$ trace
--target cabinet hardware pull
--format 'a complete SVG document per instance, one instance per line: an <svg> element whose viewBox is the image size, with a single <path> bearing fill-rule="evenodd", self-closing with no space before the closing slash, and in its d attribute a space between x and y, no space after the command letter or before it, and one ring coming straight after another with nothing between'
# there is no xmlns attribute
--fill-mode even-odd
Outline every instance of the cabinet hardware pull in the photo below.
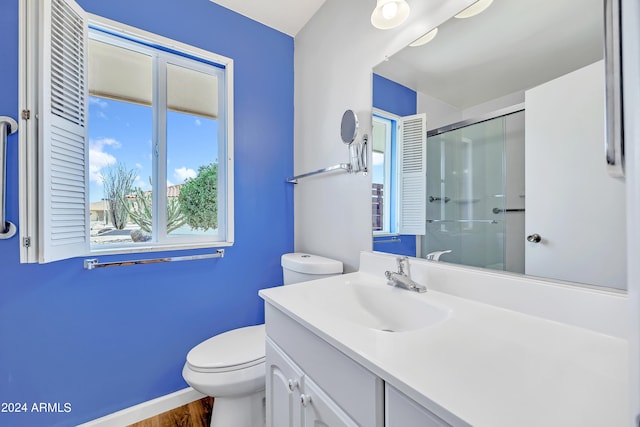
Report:
<svg viewBox="0 0 640 427"><path fill-rule="evenodd" d="M288 384L289 390L293 392L299 385L298 381L293 379L289 379L288 382Z"/></svg>
<svg viewBox="0 0 640 427"><path fill-rule="evenodd" d="M303 407L306 407L311 401L311 395L301 394L300 399L300 401Z"/></svg>

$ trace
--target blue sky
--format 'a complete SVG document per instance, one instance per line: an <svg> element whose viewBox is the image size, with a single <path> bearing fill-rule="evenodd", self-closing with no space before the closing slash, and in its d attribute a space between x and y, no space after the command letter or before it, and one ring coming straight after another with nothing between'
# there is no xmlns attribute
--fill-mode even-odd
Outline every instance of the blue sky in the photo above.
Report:
<svg viewBox="0 0 640 427"><path fill-rule="evenodd" d="M152 110L150 107L91 96L89 100L90 190L91 203L103 199L103 186L100 175L110 166L122 161L127 168L136 170L136 180L134 184L146 190L150 189L149 178L152 174ZM211 163L218 160L218 148L217 144L218 124L216 120L182 113L169 112L167 118L167 185L181 184L187 177L195 177L199 166Z"/></svg>

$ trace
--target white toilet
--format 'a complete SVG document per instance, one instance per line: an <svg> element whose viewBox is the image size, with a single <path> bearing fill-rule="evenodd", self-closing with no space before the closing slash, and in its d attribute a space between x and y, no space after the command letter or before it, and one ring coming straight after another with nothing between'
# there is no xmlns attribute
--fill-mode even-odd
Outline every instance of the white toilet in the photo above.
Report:
<svg viewBox="0 0 640 427"><path fill-rule="evenodd" d="M213 337L199 344L188 353L182 374L186 382L195 389L215 399L212 412L211 427L263 427L265 423L265 328L262 324L228 331ZM318 279L343 273L343 266L341 262L323 257L301 253L290 253L282 255L283 280L285 285Z"/></svg>

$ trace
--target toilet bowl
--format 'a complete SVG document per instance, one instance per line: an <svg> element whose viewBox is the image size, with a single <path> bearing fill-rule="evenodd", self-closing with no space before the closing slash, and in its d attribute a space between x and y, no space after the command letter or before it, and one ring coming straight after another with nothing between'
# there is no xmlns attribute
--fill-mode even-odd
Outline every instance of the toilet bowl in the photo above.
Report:
<svg viewBox="0 0 640 427"><path fill-rule="evenodd" d="M262 324L232 330L213 337L199 344L188 353L182 374L186 382L196 390L206 395L215 397L211 425L216 427L235 426L258 427L264 426L265 352L264 344L266 327Z"/></svg>
<svg viewBox="0 0 640 427"><path fill-rule="evenodd" d="M199 344L189 351L182 373L184 379L192 388L206 395L215 397L210 426L219 427L265 427L265 325L261 324L231 330L215 336ZM343 267L342 262L318 256L300 253L290 253L282 256L283 280L285 285L341 274Z"/></svg>

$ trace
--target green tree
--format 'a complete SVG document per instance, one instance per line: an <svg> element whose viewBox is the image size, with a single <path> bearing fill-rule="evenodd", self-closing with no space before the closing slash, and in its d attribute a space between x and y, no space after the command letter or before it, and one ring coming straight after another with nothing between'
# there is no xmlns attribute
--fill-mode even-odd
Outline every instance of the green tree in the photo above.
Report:
<svg viewBox="0 0 640 427"><path fill-rule="evenodd" d="M105 172L101 177L103 183L104 189L103 193L108 204L111 221L114 227L119 230L124 229L127 223L129 215L129 211L126 202L124 202L126 195L132 191L132 187L136 177L135 169L127 169L125 163L118 163L108 167Z"/></svg>
<svg viewBox="0 0 640 427"><path fill-rule="evenodd" d="M205 230L217 228L218 200L217 201L218 189L218 163L213 163L208 165L199 167L196 178L188 178L180 190L179 200L180 204L180 208L186 219L186 223L193 229L198 229Z"/></svg>

